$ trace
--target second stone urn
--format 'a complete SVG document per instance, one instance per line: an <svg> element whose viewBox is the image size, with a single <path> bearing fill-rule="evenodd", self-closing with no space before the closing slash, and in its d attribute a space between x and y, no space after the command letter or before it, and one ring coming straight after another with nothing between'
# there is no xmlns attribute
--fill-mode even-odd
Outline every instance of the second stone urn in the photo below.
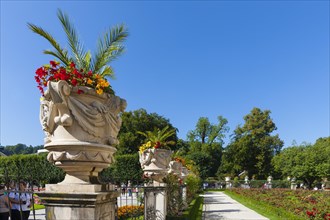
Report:
<svg viewBox="0 0 330 220"><path fill-rule="evenodd" d="M168 173L173 174L180 178L183 176L181 176L182 174L182 163L181 163L177 161L170 161L169 166L170 169L169 169Z"/></svg>
<svg viewBox="0 0 330 220"><path fill-rule="evenodd" d="M163 178L167 175L169 169L169 165L171 158L172 151L165 149L151 148L143 151L144 152L139 152L139 158L141 166L144 172L144 176L151 179L161 183L163 182Z"/></svg>
<svg viewBox="0 0 330 220"><path fill-rule="evenodd" d="M100 95L95 92L95 89L83 86L77 87L72 87L65 81L52 82L48 81L48 89L45 93L44 98L41 102L40 115L40 119L45 135L45 147L49 152L47 159L66 172L66 177L62 183L69 184L89 184L98 183L97 177L99 172L110 165L113 161L113 155L116 151L115 145L118 144L117 136L122 122L119 114L125 110L126 106L126 101L114 95L104 93Z"/></svg>

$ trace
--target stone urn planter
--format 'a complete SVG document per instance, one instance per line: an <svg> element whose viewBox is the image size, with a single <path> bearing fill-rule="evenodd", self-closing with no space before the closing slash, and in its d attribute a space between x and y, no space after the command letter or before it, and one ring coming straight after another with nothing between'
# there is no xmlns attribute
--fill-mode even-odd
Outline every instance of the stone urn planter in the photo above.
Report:
<svg viewBox="0 0 330 220"><path fill-rule="evenodd" d="M142 168L144 172L144 176L151 179L161 183L163 182L163 178L167 175L169 169L169 165L171 158L172 151L165 149L154 148L150 148L143 151L144 152L139 152L139 160Z"/></svg>
<svg viewBox="0 0 330 220"><path fill-rule="evenodd" d="M186 167L182 166L181 172L181 176L182 180L185 180L187 177L189 173L189 171Z"/></svg>
<svg viewBox="0 0 330 220"><path fill-rule="evenodd" d="M182 164L180 162L176 161L170 161L169 165L169 169L168 173L171 174L173 174L180 178L181 178L182 168Z"/></svg>
<svg viewBox="0 0 330 220"><path fill-rule="evenodd" d="M47 159L58 167L62 168L66 173L66 177L62 183L70 183L85 184L98 183L97 178L99 172L113 162L113 155L116 151L115 145L118 144L117 135L121 125L121 120L119 113L124 111L126 107L126 101L114 95L104 93L100 95L95 92L95 89L83 86L75 87L70 86L66 81L53 82L49 81L47 90L44 95L44 100L41 101L40 112L40 121L46 136L44 140L46 148L49 152Z"/></svg>

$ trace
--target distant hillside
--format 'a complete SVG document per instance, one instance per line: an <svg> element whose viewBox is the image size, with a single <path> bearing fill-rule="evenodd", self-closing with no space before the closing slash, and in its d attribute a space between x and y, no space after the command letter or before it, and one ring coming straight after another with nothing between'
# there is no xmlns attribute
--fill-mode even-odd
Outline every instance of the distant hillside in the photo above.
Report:
<svg viewBox="0 0 330 220"><path fill-rule="evenodd" d="M3 153L4 154L8 156L16 154L31 154L38 153L36 152L40 149L44 149L44 147L43 145L35 146L29 146L20 143L16 145L0 146L0 155L1 157Z"/></svg>

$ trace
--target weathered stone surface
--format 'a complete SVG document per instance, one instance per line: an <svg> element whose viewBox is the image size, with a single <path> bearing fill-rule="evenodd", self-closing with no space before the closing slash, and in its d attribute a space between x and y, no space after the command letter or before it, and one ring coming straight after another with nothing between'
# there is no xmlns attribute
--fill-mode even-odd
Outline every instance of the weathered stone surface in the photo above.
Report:
<svg viewBox="0 0 330 220"><path fill-rule="evenodd" d="M38 193L38 194L44 203L46 207L46 219L49 220L114 220L116 213L116 206L115 206L119 192L115 191L110 191L106 192L84 193L81 192L73 193L62 193L50 192Z"/></svg>
<svg viewBox="0 0 330 220"><path fill-rule="evenodd" d="M182 170L182 164L180 162L176 161L170 161L169 165L169 169L168 173L176 175L177 177L181 178Z"/></svg>
<svg viewBox="0 0 330 220"><path fill-rule="evenodd" d="M167 175L169 168L169 163L171 159L171 154L173 153L169 150L163 149L148 149L143 152L139 152L139 158L141 166L144 172L144 175L149 178L158 182L163 182L163 178Z"/></svg>
<svg viewBox="0 0 330 220"><path fill-rule="evenodd" d="M189 173L189 170L185 167L183 165L181 172L181 176L182 180L185 180Z"/></svg>
<svg viewBox="0 0 330 220"><path fill-rule="evenodd" d="M166 189L166 185L163 183L155 182L155 180L152 186L144 187L144 216L145 214L144 219L147 220L164 220L166 219L167 211L167 204Z"/></svg>
<svg viewBox="0 0 330 220"><path fill-rule="evenodd" d="M64 170L67 174L64 183L83 184L98 183L97 178L99 172L113 162L113 154L117 151L114 146L118 144L117 136L122 122L119 114L124 111L127 105L125 100L113 95L105 93L101 95L97 94L94 89L87 87L72 87L65 81L52 82L48 81L48 89L45 93L45 98L41 101L40 112L40 121L46 136L45 141L45 148L49 151L48 160Z"/></svg>

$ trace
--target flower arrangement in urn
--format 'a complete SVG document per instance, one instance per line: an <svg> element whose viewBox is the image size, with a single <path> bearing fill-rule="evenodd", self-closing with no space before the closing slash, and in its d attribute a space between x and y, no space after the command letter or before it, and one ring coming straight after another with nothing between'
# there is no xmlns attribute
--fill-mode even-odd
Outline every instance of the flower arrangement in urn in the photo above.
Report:
<svg viewBox="0 0 330 220"><path fill-rule="evenodd" d="M49 63L37 69L35 79L42 94L44 94L44 89L47 85L48 80L56 82L60 80L65 80L70 86L86 86L95 89L98 94L102 94L103 92L114 93L106 77L113 77L114 73L113 68L107 64L119 57L124 51L124 47L122 43L126 40L128 33L124 25L118 25L112 28L103 36L99 38L97 50L93 58L90 51L86 51L83 46L78 37L77 32L71 23L67 15L60 10L59 9L57 15L67 36L68 42L71 49L71 55L67 50L60 46L53 36L42 28L28 22L28 27L35 33L43 37L53 46L55 50L43 50L44 54L52 55L60 61L53 60Z"/></svg>
<svg viewBox="0 0 330 220"><path fill-rule="evenodd" d="M42 95L44 96L44 88L47 87L49 81L57 82L61 80L67 81L69 85L74 86L86 86L95 89L96 93L101 95L104 92L111 94L114 93L109 83L106 78L105 78L99 74L94 74L90 69L87 73L82 69L78 70L75 63L72 60L67 67L61 66L59 61L53 60L48 64L44 65L36 70L35 80ZM80 94L84 93L83 90L76 91Z"/></svg>
<svg viewBox="0 0 330 220"><path fill-rule="evenodd" d="M52 55L57 60L52 60L46 65L42 66L36 70L35 80L42 95L40 110L40 119L45 135L45 147L49 152L47 159L65 170L69 176L63 182L72 183L91 183L102 169L107 167L113 160L113 155L116 151L115 147L118 143L117 136L121 126L121 120L120 113L126 109L126 101L115 95L106 77L114 77L114 71L108 64L122 54L124 50L123 42L127 38L128 33L124 25L118 25L112 28L103 36L99 38L97 50L93 58L90 51L86 51L78 38L77 32L66 14L59 9L57 15L66 34L71 53L59 45L52 35L40 27L28 22L28 27L35 33L43 37L53 46L54 50L43 50L44 54Z"/></svg>
<svg viewBox="0 0 330 220"><path fill-rule="evenodd" d="M173 145L175 145L175 141L171 140L168 140L170 137L176 134L176 132L174 129L170 130L168 125L165 128L161 129L154 129L153 131L139 132L137 133L146 137L146 143L142 144L139 148L139 151L142 152L148 149L165 149L170 150L170 146Z"/></svg>
<svg viewBox="0 0 330 220"><path fill-rule="evenodd" d="M159 182L163 182L163 179L167 174L169 168L169 164L171 159L171 155L170 146L175 144L175 142L168 139L177 133L174 129L170 130L168 126L162 129L154 129L154 131L138 132L140 134L146 137L146 142L140 146L139 151L140 163L142 168L144 172L144 177L150 178Z"/></svg>

